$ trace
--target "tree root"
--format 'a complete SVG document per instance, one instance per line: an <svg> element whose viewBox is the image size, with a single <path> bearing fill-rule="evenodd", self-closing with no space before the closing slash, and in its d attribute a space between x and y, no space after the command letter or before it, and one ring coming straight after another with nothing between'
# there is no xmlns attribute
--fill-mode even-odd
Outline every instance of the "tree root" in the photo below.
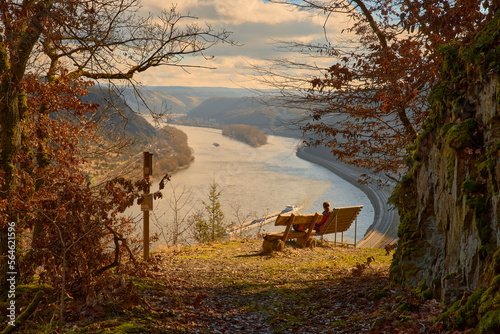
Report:
<svg viewBox="0 0 500 334"><path fill-rule="evenodd" d="M14 321L14 325L13 326L9 324L0 334L8 334L13 332L19 328L29 317L30 315L34 313L44 294L44 291L38 291L35 296L31 303L28 306L24 312L20 314L20 316Z"/></svg>

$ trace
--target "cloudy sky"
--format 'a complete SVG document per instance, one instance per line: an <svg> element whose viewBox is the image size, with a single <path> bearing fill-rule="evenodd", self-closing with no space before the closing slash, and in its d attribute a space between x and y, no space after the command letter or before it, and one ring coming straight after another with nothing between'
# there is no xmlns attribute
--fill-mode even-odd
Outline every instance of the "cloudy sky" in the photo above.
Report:
<svg viewBox="0 0 500 334"><path fill-rule="evenodd" d="M233 47L218 45L210 49L208 54L215 56L215 61L203 62L201 57L185 59L184 64L204 65L217 68L213 70L201 69L190 69L188 73L179 68L167 67L148 72L136 78L144 85L157 86L196 86L219 87L240 87L249 88L258 86L257 82L252 79L252 72L245 68L250 64L256 65L262 64L265 59L284 57L296 59L297 55L283 53L277 51L277 41L296 41L309 42L313 41L324 42L324 29L325 17L319 13L300 12L289 7L261 0L178 0L177 5L177 11L182 14L189 14L199 18L199 24L208 23L214 27L225 28L233 33L232 38L243 45L239 47ZM328 37L333 40L348 23L346 19L339 17L330 17L327 24ZM161 8L170 8L170 3L157 0L143 0L144 10L157 13Z"/></svg>

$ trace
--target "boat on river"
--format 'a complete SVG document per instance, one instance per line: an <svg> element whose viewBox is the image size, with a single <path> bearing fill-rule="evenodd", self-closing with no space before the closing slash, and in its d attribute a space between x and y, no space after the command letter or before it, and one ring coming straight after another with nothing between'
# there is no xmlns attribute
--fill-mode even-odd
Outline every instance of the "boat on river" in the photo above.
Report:
<svg viewBox="0 0 500 334"><path fill-rule="evenodd" d="M285 213L297 211L299 208L295 205L287 205L284 210L281 211L281 213Z"/></svg>

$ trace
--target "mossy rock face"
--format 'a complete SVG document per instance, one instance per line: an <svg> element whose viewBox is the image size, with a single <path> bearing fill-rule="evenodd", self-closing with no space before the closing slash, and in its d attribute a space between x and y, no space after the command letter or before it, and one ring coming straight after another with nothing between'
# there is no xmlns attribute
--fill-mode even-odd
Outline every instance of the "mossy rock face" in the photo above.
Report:
<svg viewBox="0 0 500 334"><path fill-rule="evenodd" d="M463 315L466 327L475 327L478 322L477 317L480 304L481 298L486 290L487 289L483 287L479 287L468 299L464 307L460 309L463 310Z"/></svg>
<svg viewBox="0 0 500 334"><path fill-rule="evenodd" d="M461 330L465 330L467 328L475 327L479 322L478 310L481 304L482 297L486 289L482 286L469 296L464 295L461 300L456 301L449 309L436 318L436 321L442 321L448 324L450 328Z"/></svg>
<svg viewBox="0 0 500 334"><path fill-rule="evenodd" d="M492 281L492 287L498 289L496 290L500 290L500 272L499 275L496 276ZM497 253L500 253L500 252L497 251Z"/></svg>
<svg viewBox="0 0 500 334"><path fill-rule="evenodd" d="M474 178L470 177L469 177L462 183L461 188L462 192L466 194L472 194L480 192L484 192L485 188L485 184L483 183L477 182Z"/></svg>
<svg viewBox="0 0 500 334"><path fill-rule="evenodd" d="M467 148L473 148L479 146L481 143L481 133L478 129L478 123L474 118L469 118L460 123L454 125L447 131L446 136L448 145L454 149L458 151Z"/></svg>
<svg viewBox="0 0 500 334"><path fill-rule="evenodd" d="M464 295L461 300L457 300L449 309L437 317L436 321L443 321L449 325L449 329L453 329L464 330L468 328L476 328L476 332L481 333L500 333L500 274L493 279L490 288L480 287L470 295Z"/></svg>
<svg viewBox="0 0 500 334"><path fill-rule="evenodd" d="M441 74L442 81L436 84L428 99L432 109L417 140L407 147L408 173L396 187L390 200L398 208L400 219L398 248L394 256L390 271L391 285L402 285L413 289L417 297L426 298L440 296L443 303L454 305L440 318L452 328L465 330L474 327L481 333L500 333L500 276L499 224L500 210L500 170L498 161L500 156L500 60L500 11L468 45L453 42L441 48L443 59ZM418 284L427 278L428 286Z"/></svg>
<svg viewBox="0 0 500 334"><path fill-rule="evenodd" d="M484 316L488 312L492 310L500 310L500 274L493 279L490 287L486 290L481 299L480 305L478 311L479 315Z"/></svg>
<svg viewBox="0 0 500 334"><path fill-rule="evenodd" d="M487 312L481 319L477 328L477 333L485 334L490 333L500 333L500 310L494 310Z"/></svg>

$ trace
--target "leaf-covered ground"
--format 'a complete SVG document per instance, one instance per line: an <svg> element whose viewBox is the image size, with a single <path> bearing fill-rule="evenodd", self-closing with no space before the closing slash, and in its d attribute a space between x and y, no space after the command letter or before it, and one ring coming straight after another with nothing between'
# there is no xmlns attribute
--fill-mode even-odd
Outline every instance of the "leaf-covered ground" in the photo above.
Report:
<svg viewBox="0 0 500 334"><path fill-rule="evenodd" d="M389 286L388 273L392 255L386 255L384 250L335 246L331 243L321 243L314 249L299 249L289 242L282 253L261 254L261 241L233 241L228 243L200 245L187 248L163 250L155 254L145 276L133 278L127 292L136 298L128 298L128 302L107 303L104 312L88 312L85 316L66 324L67 332L78 333L317 333L438 333L441 328L432 321L441 310L438 301L425 301L402 289L394 289Z"/></svg>

